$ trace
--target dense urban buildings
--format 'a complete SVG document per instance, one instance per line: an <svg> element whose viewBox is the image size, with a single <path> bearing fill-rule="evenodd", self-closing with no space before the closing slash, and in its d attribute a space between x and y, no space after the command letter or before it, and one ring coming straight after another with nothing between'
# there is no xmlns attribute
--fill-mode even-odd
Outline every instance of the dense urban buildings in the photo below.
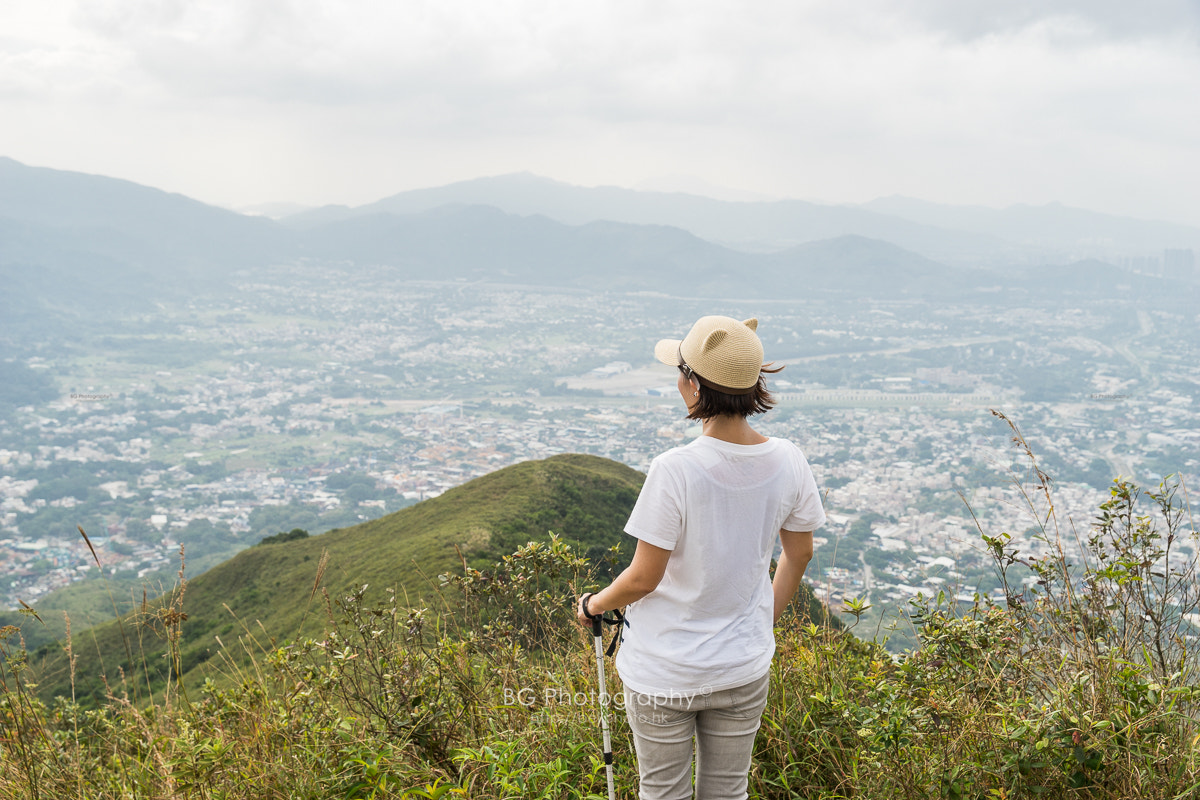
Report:
<svg viewBox="0 0 1200 800"><path fill-rule="evenodd" d="M655 339L679 333L701 312L758 317L768 357L788 366L774 381L780 405L760 421L762 431L796 439L809 455L830 513L809 578L829 600L865 596L879 609L896 608L918 592L947 591L964 598L996 591L996 578L980 542L980 532L1007 532L1029 553L1047 547L1045 509L1025 503L1031 468L996 409L1019 425L1041 467L1053 478L1054 519L1063 531L1086 529L1112 478L1121 474L1148 486L1175 472L1191 487L1200 471L1200 427L1194 389L1200 382L1195 313L1118 298L989 294L933 304L917 298L864 302L703 301L644 294L606 294L460 283L404 283L366 287L315 272L143 316L75 348L43 351L19 365L51 387L40 401L15 408L0 424L0 594L8 608L97 573L96 559L112 580L152 580L177 571L181 544L192 574L271 534L301 528L314 534L386 513L508 464L564 452L592 452L644 470L654 455L697 434L682 416L670 369L651 363Z"/></svg>

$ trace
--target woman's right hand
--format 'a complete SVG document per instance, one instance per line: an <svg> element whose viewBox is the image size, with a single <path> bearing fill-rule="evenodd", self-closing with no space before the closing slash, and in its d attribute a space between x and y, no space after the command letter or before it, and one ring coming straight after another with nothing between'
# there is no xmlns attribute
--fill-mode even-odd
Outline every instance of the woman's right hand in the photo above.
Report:
<svg viewBox="0 0 1200 800"><path fill-rule="evenodd" d="M593 626L593 619L588 616L589 605L595 605L590 603L595 597L595 593L587 592L580 596L577 603L577 620L578 624L587 629L591 630Z"/></svg>

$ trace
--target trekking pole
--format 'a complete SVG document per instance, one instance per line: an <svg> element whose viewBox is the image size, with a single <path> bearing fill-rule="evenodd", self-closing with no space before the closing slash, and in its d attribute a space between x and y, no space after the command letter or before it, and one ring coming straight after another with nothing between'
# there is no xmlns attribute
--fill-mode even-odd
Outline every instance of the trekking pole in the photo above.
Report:
<svg viewBox="0 0 1200 800"><path fill-rule="evenodd" d="M603 629L604 619L603 614L591 615L587 610L587 600L590 596L590 593L583 597L583 606L584 612L591 621L597 667L599 686L599 700L604 762L606 766L607 786L609 800L615 800L615 794L613 764L613 756L607 712L608 698L604 667Z"/></svg>

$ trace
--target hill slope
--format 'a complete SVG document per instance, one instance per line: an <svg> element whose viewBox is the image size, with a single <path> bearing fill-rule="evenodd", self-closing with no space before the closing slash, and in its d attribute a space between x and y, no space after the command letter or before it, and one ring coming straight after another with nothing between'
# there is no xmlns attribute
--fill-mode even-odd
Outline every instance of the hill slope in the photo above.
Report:
<svg viewBox="0 0 1200 800"><path fill-rule="evenodd" d="M460 552L473 563L488 563L530 540L544 540L552 530L595 560L624 537L621 531L645 476L629 467L592 455L560 455L541 461L524 462L475 479L444 494L379 519L305 539L253 547L188 582L180 606L187 617L180 627L183 674L188 685L197 685L212 671L206 663L221 650L215 636L230 646L243 631L252 631L262 643L320 632L325 616L320 595L310 601L324 551L329 556L320 584L334 598L366 583L381 595L388 586L407 593L412 600L431 593L438 573L461 570ZM147 664L150 684L157 689L166 677L166 643L159 634L162 624L154 602L119 619L75 635L76 695L82 700L103 698L105 680L116 689L120 674L138 675ZM71 695L70 678L63 655L52 645L35 652L44 696ZM125 655L128 640L132 660Z"/></svg>

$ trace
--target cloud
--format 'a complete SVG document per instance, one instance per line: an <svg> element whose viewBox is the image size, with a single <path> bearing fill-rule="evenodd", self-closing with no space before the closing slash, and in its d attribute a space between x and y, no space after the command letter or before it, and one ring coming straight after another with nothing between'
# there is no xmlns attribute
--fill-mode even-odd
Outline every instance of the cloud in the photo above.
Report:
<svg viewBox="0 0 1200 800"><path fill-rule="evenodd" d="M1194 42L1200 23L1200 4L1192 0L1141 0L1135 3L1124 0L1004 0L1000 3L989 0L923 0L923 2L904 4L902 13L932 30L942 32L962 41L974 41L991 36L1006 35L1045 25L1055 26L1065 34L1094 42L1102 40L1119 41L1174 38L1183 33L1190 35Z"/></svg>
<svg viewBox="0 0 1200 800"><path fill-rule="evenodd" d="M953 81L940 66L949 62L976 71L1000 61L1019 77L1020 59L1034 49L1065 58L1040 60L1052 70L1070 69L1071 50L1089 52L1138 35L1172 36L1196 18L1194 2L1158 0L1135 6L1103 0L972 2L936 0L907 5L877 0L851 4L820 3L632 2L417 0L412 2L284 0L182 2L178 0L87 0L78 4L78 19L85 29L127 57L112 62L129 88L151 85L174 97L241 97L267 103L303 103L335 107L366 102L410 107L416 124L496 123L580 118L685 122L803 102L820 102L832 92L848 99L874 97L873 86L902 91L893 78L919 65L925 72L914 77L923 84ZM997 74L1002 92L1009 76Z"/></svg>
<svg viewBox="0 0 1200 800"><path fill-rule="evenodd" d="M527 168L579 183L636 183L648 176L675 173L765 193L848 201L894 192L991 203L1111 197L1168 196L1176 183L1195 183L1200 112L1190 100L1200 89L1200 53L1195 39L1197 2L1153 0L1134 6L1112 0L928 0L911 4L886 0L765 0L751 4L721 0L491 0L77 0L72 13L44 25L9 26L0 10L0 94L27 124L0 133L0 152L43 152L75 131L74 149L109 153L109 164L144 170L120 175L153 181L151 159L170 172L169 188L188 192L193 181L214 187L226 162L238 174L239 203L291 196L304 201L364 201L416 185Z"/></svg>

